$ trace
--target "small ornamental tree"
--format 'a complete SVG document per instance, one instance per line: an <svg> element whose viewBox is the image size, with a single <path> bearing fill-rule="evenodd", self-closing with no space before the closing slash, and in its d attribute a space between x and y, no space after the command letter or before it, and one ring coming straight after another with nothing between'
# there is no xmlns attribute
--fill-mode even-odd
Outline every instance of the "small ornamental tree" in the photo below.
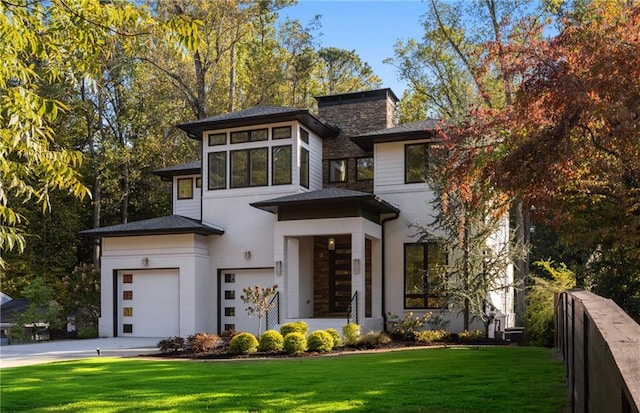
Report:
<svg viewBox="0 0 640 413"><path fill-rule="evenodd" d="M277 285L273 285L272 287L262 287L258 285L254 287L250 287L242 289L244 294L239 298L247 305L246 310L249 317L257 316L258 320L258 336L260 335L262 326L262 319L270 309L274 308L275 304L276 304L272 299L275 295L277 291Z"/></svg>

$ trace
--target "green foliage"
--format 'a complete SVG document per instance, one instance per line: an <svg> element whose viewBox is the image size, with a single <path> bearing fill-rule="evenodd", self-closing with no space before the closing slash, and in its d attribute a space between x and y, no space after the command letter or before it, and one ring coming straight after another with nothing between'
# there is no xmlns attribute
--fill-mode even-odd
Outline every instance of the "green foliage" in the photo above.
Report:
<svg viewBox="0 0 640 413"><path fill-rule="evenodd" d="M277 331L273 330L267 330L260 336L258 350L262 352L274 352L281 351L283 348L284 337Z"/></svg>
<svg viewBox="0 0 640 413"><path fill-rule="evenodd" d="M308 330L308 324L302 320L297 322L292 322L281 325L280 332L282 335L284 337L292 332L297 332L301 334L306 337Z"/></svg>
<svg viewBox="0 0 640 413"><path fill-rule="evenodd" d="M397 315L389 313L389 326L391 334L406 339L413 339L414 333L422 328L432 317L432 312L427 312L421 316L414 316L414 312L407 312L402 319Z"/></svg>
<svg viewBox="0 0 640 413"><path fill-rule="evenodd" d="M49 329L59 328L63 326L66 321L62 308L55 300L55 291L42 278L36 278L26 287L22 291L22 296L28 300L28 306L25 312L17 316L14 320L12 334L20 334L23 330L23 326L33 326L48 325ZM35 329L33 329L34 336L24 339L35 339Z"/></svg>
<svg viewBox="0 0 640 413"><path fill-rule="evenodd" d="M173 353L183 351L185 347L185 339L182 337L177 336L171 337L166 339L160 340L157 345L162 353Z"/></svg>
<svg viewBox="0 0 640 413"><path fill-rule="evenodd" d="M486 336L485 332L478 330L475 330L471 331L465 331L458 333L458 341L462 343L475 343L484 339Z"/></svg>
<svg viewBox="0 0 640 413"><path fill-rule="evenodd" d="M563 262L556 266L551 260L542 260L534 263L535 266L546 272L548 277L530 275L530 279L531 283L528 287L527 295L528 303L526 312L527 330L527 334L529 342L534 345L540 345L550 347L554 346L554 295L563 291L575 287L576 280L573 272L568 269Z"/></svg>
<svg viewBox="0 0 640 413"><path fill-rule="evenodd" d="M338 331L332 328L327 328L329 329L324 330L331 335L333 339L334 344L334 348L338 348L343 346L343 341L341 336L338 332Z"/></svg>
<svg viewBox="0 0 640 413"><path fill-rule="evenodd" d="M97 322L100 315L100 271L91 264L82 264L75 268L71 274L63 277L60 290L58 297L64 309L65 313L76 317L77 322L89 322L93 327L97 328Z"/></svg>
<svg viewBox="0 0 640 413"><path fill-rule="evenodd" d="M196 334L188 336L187 340L188 346L193 352L197 354L209 352L213 350L217 347L220 342L220 338L215 334L211 334L204 332L200 332Z"/></svg>
<svg viewBox="0 0 640 413"><path fill-rule="evenodd" d="M352 346L356 345L361 333L361 329L359 325L354 323L349 323L344 325L342 329L344 340L344 344L347 346Z"/></svg>
<svg viewBox="0 0 640 413"><path fill-rule="evenodd" d="M332 350L334 346L333 338L331 334L323 330L317 330L312 332L307 339L307 345L309 351L322 352L327 352Z"/></svg>
<svg viewBox="0 0 640 413"><path fill-rule="evenodd" d="M384 345L391 343L393 341L391 337L385 333L380 331L372 331L360 336L359 336L355 345L356 347L361 348L366 348L370 349L377 348Z"/></svg>
<svg viewBox="0 0 640 413"><path fill-rule="evenodd" d="M229 347L229 352L232 354L240 354L244 355L254 353L256 352L259 343L255 336L250 333L243 332L238 334L231 339Z"/></svg>
<svg viewBox="0 0 640 413"><path fill-rule="evenodd" d="M96 328L91 326L87 326L79 329L77 335L78 338L83 339L97 338L98 336L98 332Z"/></svg>
<svg viewBox="0 0 640 413"><path fill-rule="evenodd" d="M284 351L290 354L296 355L304 353L307 349L307 341L305 337L302 333L298 332L292 332L287 334L284 338L283 347Z"/></svg>
<svg viewBox="0 0 640 413"><path fill-rule="evenodd" d="M424 343L441 342L445 342L450 340L450 333L444 330L424 330L422 331L414 332L415 341Z"/></svg>
<svg viewBox="0 0 640 413"><path fill-rule="evenodd" d="M258 285L254 287L243 288L244 294L239 298L247 305L246 310L249 317L257 316L258 320L258 332L260 335L262 323L262 319L267 313L271 309L276 305L276 301L271 301L277 292L277 285L273 285L272 287L262 287Z"/></svg>

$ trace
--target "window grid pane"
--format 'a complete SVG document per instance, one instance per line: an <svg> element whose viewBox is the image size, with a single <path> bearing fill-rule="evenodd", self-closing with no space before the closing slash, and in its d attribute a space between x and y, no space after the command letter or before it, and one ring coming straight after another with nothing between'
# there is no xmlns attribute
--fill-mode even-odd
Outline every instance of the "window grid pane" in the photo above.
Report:
<svg viewBox="0 0 640 413"><path fill-rule="evenodd" d="M416 183L425 182L428 163L428 148L426 144L414 144L405 146L405 183Z"/></svg>
<svg viewBox="0 0 640 413"><path fill-rule="evenodd" d="M309 188L309 152L306 148L301 148L300 171L300 185L306 188Z"/></svg>
<svg viewBox="0 0 640 413"><path fill-rule="evenodd" d="M272 184L274 185L291 184L292 179L291 168L291 145L287 146L278 146L272 148Z"/></svg>
<svg viewBox="0 0 640 413"><path fill-rule="evenodd" d="M272 133L272 137L274 140L279 139L286 139L291 138L291 126L287 126L283 127L279 127L273 128Z"/></svg>
<svg viewBox="0 0 640 413"><path fill-rule="evenodd" d="M193 199L193 178L183 178L177 180L178 186L178 190L177 188L178 193L177 195L178 199Z"/></svg>
<svg viewBox="0 0 640 413"><path fill-rule="evenodd" d="M268 152L267 148L259 148L250 150L249 154L250 166L250 186L264 186L268 184Z"/></svg>
<svg viewBox="0 0 640 413"><path fill-rule="evenodd" d="M330 160L329 167L329 182L347 182L347 159L340 159L338 160Z"/></svg>
<svg viewBox="0 0 640 413"><path fill-rule="evenodd" d="M356 170L356 178L358 181L363 180L372 180L374 177L374 161L372 157L368 157L366 158L361 158L357 159Z"/></svg>
<svg viewBox="0 0 640 413"><path fill-rule="evenodd" d="M299 128L300 139L305 143L309 144L309 132L302 128Z"/></svg>
<svg viewBox="0 0 640 413"><path fill-rule="evenodd" d="M226 189L226 162L227 152L213 152L208 155L209 170L208 185L208 190L222 189Z"/></svg>
<svg viewBox="0 0 640 413"><path fill-rule="evenodd" d="M213 134L208 135L208 145L210 146L225 145L226 143L226 133L217 133Z"/></svg>

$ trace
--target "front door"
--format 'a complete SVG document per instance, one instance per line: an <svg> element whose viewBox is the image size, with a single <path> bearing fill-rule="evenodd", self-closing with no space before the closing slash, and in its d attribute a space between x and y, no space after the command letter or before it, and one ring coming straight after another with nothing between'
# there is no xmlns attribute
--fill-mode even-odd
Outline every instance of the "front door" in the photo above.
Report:
<svg viewBox="0 0 640 413"><path fill-rule="evenodd" d="M351 236L340 236L333 237L335 249L329 251L329 285L330 295L329 299L330 305L330 312L334 314L346 314L351 300Z"/></svg>

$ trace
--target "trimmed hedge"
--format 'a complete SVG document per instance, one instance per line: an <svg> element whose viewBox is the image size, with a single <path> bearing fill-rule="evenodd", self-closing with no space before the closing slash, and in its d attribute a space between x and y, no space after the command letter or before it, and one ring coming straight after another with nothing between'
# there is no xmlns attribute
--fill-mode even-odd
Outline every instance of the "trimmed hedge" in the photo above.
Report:
<svg viewBox="0 0 640 413"><path fill-rule="evenodd" d="M247 354L256 353L259 343L255 336L250 333L245 332L236 335L231 339L229 347L229 352L233 354Z"/></svg>
<svg viewBox="0 0 640 413"><path fill-rule="evenodd" d="M305 337L302 333L297 332L293 332L288 334L284 337L283 349L289 354L301 354L305 352L307 348L307 341Z"/></svg>
<svg viewBox="0 0 640 413"><path fill-rule="evenodd" d="M260 336L258 350L262 352L266 352L281 351L283 348L284 339L282 335L278 331L272 330L266 331Z"/></svg>
<svg viewBox="0 0 640 413"><path fill-rule="evenodd" d="M318 330L311 333L308 338L307 341L308 350L311 351L323 352L327 352L332 350L334 346L334 342L331 334L323 330Z"/></svg>

